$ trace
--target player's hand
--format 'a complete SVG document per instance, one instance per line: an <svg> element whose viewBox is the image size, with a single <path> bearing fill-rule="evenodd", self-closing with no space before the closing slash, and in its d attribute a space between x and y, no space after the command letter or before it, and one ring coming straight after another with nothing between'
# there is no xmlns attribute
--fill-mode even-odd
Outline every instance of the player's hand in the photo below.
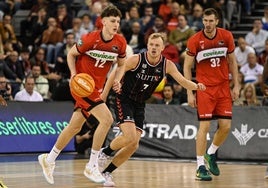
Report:
<svg viewBox="0 0 268 188"><path fill-rule="evenodd" d="M191 94L188 94L187 97L188 105L194 108L198 107L197 106L196 99L195 94L194 96L191 92Z"/></svg>
<svg viewBox="0 0 268 188"><path fill-rule="evenodd" d="M5 99L0 95L0 105L7 106L7 103Z"/></svg>
<svg viewBox="0 0 268 188"><path fill-rule="evenodd" d="M231 93L232 97L233 100L237 100L239 98L240 92L240 86L234 86L234 88L233 88Z"/></svg>
<svg viewBox="0 0 268 188"><path fill-rule="evenodd" d="M120 92L121 88L121 83L119 81L115 80L112 87L115 92L118 93Z"/></svg>
<svg viewBox="0 0 268 188"><path fill-rule="evenodd" d="M202 91L206 90L206 86L204 84L200 83L198 83L197 86L197 90L201 90Z"/></svg>

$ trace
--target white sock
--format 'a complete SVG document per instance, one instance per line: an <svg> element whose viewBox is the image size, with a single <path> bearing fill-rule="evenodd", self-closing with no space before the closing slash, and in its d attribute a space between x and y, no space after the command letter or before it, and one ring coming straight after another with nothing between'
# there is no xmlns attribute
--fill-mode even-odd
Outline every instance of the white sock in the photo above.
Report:
<svg viewBox="0 0 268 188"><path fill-rule="evenodd" d="M98 151L91 149L90 159L89 160L88 164L87 164L89 168L96 166L98 166L98 156L100 151Z"/></svg>
<svg viewBox="0 0 268 188"><path fill-rule="evenodd" d="M197 156L197 170L201 165L205 165L204 160L204 156Z"/></svg>
<svg viewBox="0 0 268 188"><path fill-rule="evenodd" d="M215 154L217 150L219 147L220 146L217 146L212 143L209 148L207 152L207 154L212 155L210 154Z"/></svg>
<svg viewBox="0 0 268 188"><path fill-rule="evenodd" d="M49 163L55 163L56 158L57 158L61 151L62 150L57 149L56 146L54 146L48 155L46 161Z"/></svg>

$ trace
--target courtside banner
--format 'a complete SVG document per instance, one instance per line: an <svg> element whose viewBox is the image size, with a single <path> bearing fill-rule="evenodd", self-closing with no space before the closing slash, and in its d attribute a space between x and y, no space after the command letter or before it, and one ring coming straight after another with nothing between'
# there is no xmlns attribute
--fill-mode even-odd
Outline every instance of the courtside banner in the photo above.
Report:
<svg viewBox="0 0 268 188"><path fill-rule="evenodd" d="M50 151L54 144L58 136L63 129L68 123L70 118L73 111L73 102L9 102L7 107L0 106L0 153L4 153L33 152L39 152ZM64 151L74 151L74 143L75 142L71 141Z"/></svg>
<svg viewBox="0 0 268 188"><path fill-rule="evenodd" d="M226 141L223 145L218 152L218 158L221 159L249 160L268 160L268 109L267 105L262 107L234 107L233 114L233 118L231 131Z"/></svg>

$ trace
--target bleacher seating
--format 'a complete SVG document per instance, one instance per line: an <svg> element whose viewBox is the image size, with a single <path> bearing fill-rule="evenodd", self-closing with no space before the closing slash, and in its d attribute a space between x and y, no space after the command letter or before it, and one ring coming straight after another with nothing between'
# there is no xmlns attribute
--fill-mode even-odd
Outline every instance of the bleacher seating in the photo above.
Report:
<svg viewBox="0 0 268 188"><path fill-rule="evenodd" d="M13 15L12 24L14 27L15 32L16 36L20 36L20 25L21 21L27 19L28 14L29 16L30 10L19 10Z"/></svg>

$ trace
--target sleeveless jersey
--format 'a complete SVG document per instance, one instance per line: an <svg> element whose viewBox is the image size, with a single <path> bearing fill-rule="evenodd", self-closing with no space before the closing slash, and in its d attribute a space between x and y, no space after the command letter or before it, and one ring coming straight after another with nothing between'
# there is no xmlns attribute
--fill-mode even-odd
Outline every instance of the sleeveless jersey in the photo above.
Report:
<svg viewBox="0 0 268 188"><path fill-rule="evenodd" d="M117 59L117 57L122 58L126 57L126 41L124 37L118 34L114 35L113 39L109 41L104 41L102 37L101 30L99 30L87 34L82 36L79 40L76 45L77 49L81 54L81 55L77 57L76 64L76 69L77 73L87 73L92 76L95 82L95 89L100 92L103 88L104 84L106 80L106 76L110 69L112 65Z"/></svg>
<svg viewBox="0 0 268 188"><path fill-rule="evenodd" d="M148 54L145 52L140 54L139 55L139 61L135 69L127 71L124 76L122 80L122 94L137 102L142 103L146 101L151 96L155 89L164 77L165 75L166 58L162 55L159 61L156 65L151 65L146 56Z"/></svg>
<svg viewBox="0 0 268 188"><path fill-rule="evenodd" d="M229 80L229 68L227 58L227 54L233 52L235 48L234 40L231 32L221 28L217 28L215 37L211 39L207 38L204 33L203 30L198 32L190 38L187 43L187 54L191 56L195 56L196 70L196 81L203 83L207 86L214 86Z"/></svg>

